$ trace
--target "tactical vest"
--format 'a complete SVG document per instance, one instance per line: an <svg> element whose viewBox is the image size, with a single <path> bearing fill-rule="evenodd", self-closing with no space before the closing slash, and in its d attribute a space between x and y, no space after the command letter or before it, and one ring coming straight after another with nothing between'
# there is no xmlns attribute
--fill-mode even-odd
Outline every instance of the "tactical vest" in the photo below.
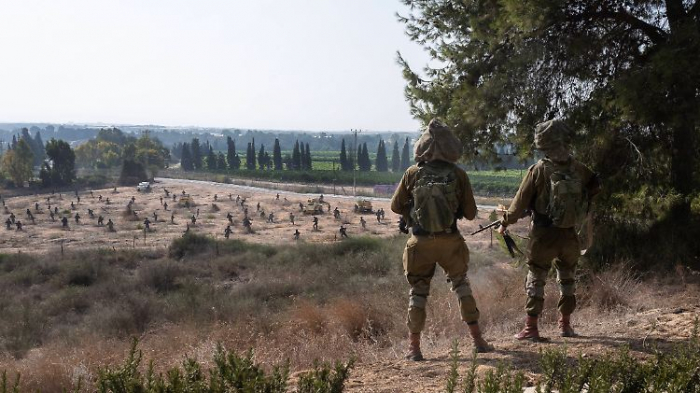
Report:
<svg viewBox="0 0 700 393"><path fill-rule="evenodd" d="M562 228L571 228L582 222L586 212L586 205L585 188L579 173L575 169L573 159L567 164L558 164L548 159L544 159L545 172L548 176L548 188L547 186L548 196L544 199L547 201L546 214L551 221L551 226Z"/></svg>
<svg viewBox="0 0 700 393"><path fill-rule="evenodd" d="M410 213L413 224L418 226L419 230L428 234L443 233L451 233L454 229L459 203L457 195L457 182L454 165L434 165L429 163L419 167L412 191L413 205Z"/></svg>

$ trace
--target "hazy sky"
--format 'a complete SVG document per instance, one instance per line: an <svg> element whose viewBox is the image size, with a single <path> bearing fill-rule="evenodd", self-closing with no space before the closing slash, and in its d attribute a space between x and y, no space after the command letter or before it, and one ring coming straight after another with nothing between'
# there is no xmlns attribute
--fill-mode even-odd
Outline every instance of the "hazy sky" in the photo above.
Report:
<svg viewBox="0 0 700 393"><path fill-rule="evenodd" d="M418 69L427 61L427 55L405 35L394 14L404 10L398 0L0 0L0 121L152 124L281 129L340 130L355 128L374 130L416 130L419 124L411 118L403 93L404 84L396 58L397 49Z"/></svg>

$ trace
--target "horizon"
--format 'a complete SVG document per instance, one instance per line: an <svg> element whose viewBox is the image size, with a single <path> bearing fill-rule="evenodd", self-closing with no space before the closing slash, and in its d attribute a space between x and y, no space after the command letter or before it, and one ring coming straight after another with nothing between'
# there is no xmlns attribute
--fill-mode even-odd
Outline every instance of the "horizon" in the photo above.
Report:
<svg viewBox="0 0 700 393"><path fill-rule="evenodd" d="M0 83L8 93L0 97L2 123L57 124L156 125L193 128L326 131L331 132L354 128L371 131L396 130L417 131L421 124L410 115L410 108L404 97L404 81L395 56L399 51L416 69L430 63L427 53L408 38L394 13L405 13L407 8L397 1L380 4L371 0L359 0L351 4L323 3L303 0L281 3L265 0L252 3L243 1L205 0L196 4L182 0L156 4L128 0L118 3L69 0L60 4L47 0L10 1L4 8L5 21L0 27L0 45L6 58L16 60L0 63Z"/></svg>

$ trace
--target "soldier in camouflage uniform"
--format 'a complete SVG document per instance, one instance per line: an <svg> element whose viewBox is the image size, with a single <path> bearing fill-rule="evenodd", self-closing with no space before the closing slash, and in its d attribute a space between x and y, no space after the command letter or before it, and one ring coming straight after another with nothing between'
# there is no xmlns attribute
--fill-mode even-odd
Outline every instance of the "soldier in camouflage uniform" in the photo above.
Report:
<svg viewBox="0 0 700 393"><path fill-rule="evenodd" d="M576 307L575 284L575 270L580 254L579 240L574 227L576 212L572 211L578 205L588 205L592 196L599 192L599 182L597 176L589 169L571 156L567 140L573 133L561 120L551 120L535 126L535 148L545 154L545 158L540 160L530 168L509 208L504 214L499 231L503 234L508 225L513 224L526 215L527 210L532 213L532 224L528 249L528 273L526 283L527 300L525 308L527 315L524 329L515 336L519 340L540 340L538 329L538 317L542 312L544 301L544 288L549 271L553 263L557 273L557 280L560 291L558 306L560 314L559 325L561 336L568 337L576 336L571 326L570 317ZM571 195L566 197L558 191L553 191L552 184L556 184L562 172L577 185ZM569 204L566 209L555 208L556 204L549 197L555 193L562 196L557 198L574 198L582 203ZM571 217L564 222L557 217Z"/></svg>
<svg viewBox="0 0 700 393"><path fill-rule="evenodd" d="M412 234L407 243L403 255L403 265L406 278L411 287L407 321L410 344L406 358L415 361L423 359L420 347L420 337L425 325L427 298L429 294L431 280L438 264L443 268L452 285L452 291L458 296L461 318L467 324L477 352L487 352L493 349L482 336L478 322L479 312L467 276L469 257L469 251L464 239L457 229L456 221L460 218L475 219L477 208L468 177L465 171L454 165L461 155L461 143L447 126L434 119L430 123L416 144L415 151L415 159L417 163L406 170L393 196L391 203L391 210L407 219L411 224ZM428 233L411 218L414 214L414 186L425 167L437 168L451 174L453 181L456 211L444 212L452 223L450 228L446 228L438 232ZM377 212L377 219L381 220L381 213Z"/></svg>

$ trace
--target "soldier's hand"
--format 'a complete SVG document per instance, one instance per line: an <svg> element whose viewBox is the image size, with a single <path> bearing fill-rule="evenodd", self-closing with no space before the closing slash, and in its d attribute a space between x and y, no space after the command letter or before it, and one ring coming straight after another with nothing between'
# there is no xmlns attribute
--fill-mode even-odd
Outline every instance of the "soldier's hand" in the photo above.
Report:
<svg viewBox="0 0 700 393"><path fill-rule="evenodd" d="M507 226L506 226L502 224L498 227L498 232L501 236L502 235L506 234L507 230Z"/></svg>

